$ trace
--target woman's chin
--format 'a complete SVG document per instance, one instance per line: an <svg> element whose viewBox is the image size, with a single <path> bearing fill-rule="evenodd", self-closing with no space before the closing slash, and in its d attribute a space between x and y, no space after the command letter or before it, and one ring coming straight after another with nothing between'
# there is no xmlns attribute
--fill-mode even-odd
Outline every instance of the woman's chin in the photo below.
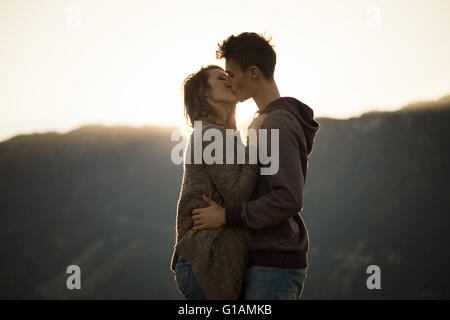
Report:
<svg viewBox="0 0 450 320"><path fill-rule="evenodd" d="M237 104L239 101L237 97L233 97L231 100L232 103Z"/></svg>
<svg viewBox="0 0 450 320"><path fill-rule="evenodd" d="M234 108L239 101L237 100L239 99L229 99L227 102L228 107L230 108Z"/></svg>

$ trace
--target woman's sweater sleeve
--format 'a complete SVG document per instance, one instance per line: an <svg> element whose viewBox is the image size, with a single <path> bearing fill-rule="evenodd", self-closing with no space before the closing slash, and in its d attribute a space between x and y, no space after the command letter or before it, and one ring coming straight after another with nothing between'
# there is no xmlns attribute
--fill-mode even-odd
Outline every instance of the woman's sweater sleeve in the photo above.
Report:
<svg viewBox="0 0 450 320"><path fill-rule="evenodd" d="M259 175L259 167L257 163L248 163L253 159L249 157L250 151L256 152L256 147L249 146L249 143L246 147L242 142L238 131L230 130L227 135L227 129L217 126L210 126L203 129L202 149L203 157L203 164L212 181L222 196L227 205L238 205L250 200ZM238 161L238 149L242 153L241 161Z"/></svg>

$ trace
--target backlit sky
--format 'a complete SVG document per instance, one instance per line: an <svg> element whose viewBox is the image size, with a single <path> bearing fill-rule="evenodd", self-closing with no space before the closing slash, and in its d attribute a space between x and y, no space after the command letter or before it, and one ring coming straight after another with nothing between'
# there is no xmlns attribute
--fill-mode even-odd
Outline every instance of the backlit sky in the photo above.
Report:
<svg viewBox="0 0 450 320"><path fill-rule="evenodd" d="M282 95L295 97L313 108L317 116L344 118L361 114L370 110L394 110L416 100L434 100L450 92L450 0L326 0L228 1L70 0L0 0L0 141L21 133L54 131L65 133L85 124L124 125L140 126L150 124L182 125L183 119L181 84L187 75L210 63L224 65L224 61L214 59L217 44L229 35L247 31L271 34L278 58L275 79ZM238 105L238 121L251 118L257 106L251 100Z"/></svg>

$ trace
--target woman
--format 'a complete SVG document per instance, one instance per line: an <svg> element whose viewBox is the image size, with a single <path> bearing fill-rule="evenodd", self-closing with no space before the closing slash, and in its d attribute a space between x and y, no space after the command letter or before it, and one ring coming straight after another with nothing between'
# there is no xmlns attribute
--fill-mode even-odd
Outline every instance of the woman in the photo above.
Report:
<svg viewBox="0 0 450 320"><path fill-rule="evenodd" d="M185 157L190 156L191 161L185 161L183 179L177 208L176 241L171 263L179 290L188 299L238 299L247 263L247 231L242 227L230 227L226 226L214 229L197 231L193 230L192 209L208 206L202 199L202 194L208 195L210 199L223 206L239 204L250 199L259 173L258 164L248 164L249 147L247 142L245 164L226 164L226 128L236 129L235 114L237 99L227 84L227 74L220 66L210 65L187 77L184 83L185 116L191 127L194 127L194 121L202 121L202 136L205 131L212 128L219 130L223 138L223 164L206 164L203 158L201 164L194 164L194 145L202 145L202 151L213 141L194 141L196 127L190 137ZM263 119L261 115L252 122L249 128L257 129ZM233 151L236 159L236 143L243 143L236 136Z"/></svg>

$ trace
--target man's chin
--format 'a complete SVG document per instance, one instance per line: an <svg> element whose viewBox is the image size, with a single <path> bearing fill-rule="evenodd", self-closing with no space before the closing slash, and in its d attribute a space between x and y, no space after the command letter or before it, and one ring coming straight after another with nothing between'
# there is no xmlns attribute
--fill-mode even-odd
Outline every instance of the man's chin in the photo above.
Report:
<svg viewBox="0 0 450 320"><path fill-rule="evenodd" d="M243 102L249 99L251 97L241 96L240 96L236 94L235 95L237 99L237 101L242 102Z"/></svg>

